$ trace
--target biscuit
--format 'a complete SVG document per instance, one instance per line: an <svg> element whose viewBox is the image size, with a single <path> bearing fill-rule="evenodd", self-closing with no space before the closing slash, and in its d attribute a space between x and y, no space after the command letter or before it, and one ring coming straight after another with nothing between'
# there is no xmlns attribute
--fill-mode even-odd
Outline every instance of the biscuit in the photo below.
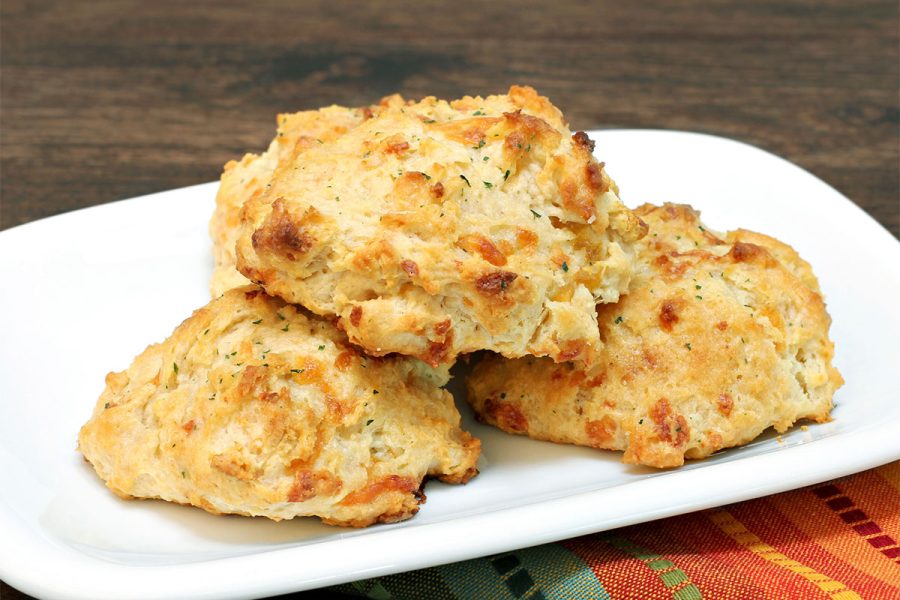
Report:
<svg viewBox="0 0 900 600"><path fill-rule="evenodd" d="M109 374L92 416L79 434L79 448L111 490L122 497L157 498L200 507L210 512L264 516L276 520L315 515L330 524L360 527L377 522L390 522L410 518L424 499L421 489L425 476L462 484L475 474L480 443L460 428L460 416L449 393L439 387L450 377L445 369L434 369L417 360L401 357L371 358L360 353L334 325L269 296L254 285L228 291L182 323L166 341L148 347L125 371Z"/></svg>
<svg viewBox="0 0 900 600"><path fill-rule="evenodd" d="M591 153L593 144L584 133L571 134L558 109L531 88L512 87L507 95L465 98L448 103L431 97L417 103L388 107L344 135L306 150L297 161L279 166L268 190L251 198L244 207L237 253L240 272L272 293L326 317L337 317L351 340L375 356L395 352L420 358L432 365L451 363L458 354L487 348L511 357L533 354L559 360L589 359L600 346L593 306L598 302L614 302L628 285L633 267L632 242L642 236L646 227L619 200L615 185Z"/></svg>
<svg viewBox="0 0 900 600"><path fill-rule="evenodd" d="M315 144L323 143L337 138L387 106L403 104L403 100L397 95L384 98L380 104L362 108L348 108L334 105L325 108L278 115L277 120L277 133L266 151L261 155L247 154L239 161L230 161L225 165L216 197L216 206L209 224L209 233L212 240L215 265L210 284L210 292L214 299L229 289L251 283L236 270L235 244L239 233L240 209L247 200L263 193L279 163L295 160L306 149Z"/></svg>
<svg viewBox="0 0 900 600"><path fill-rule="evenodd" d="M574 363L556 364L546 359L526 358L511 361L490 355L476 367L467 382L469 400L480 419L506 431L544 440L624 451L624 462L659 467L680 466L686 458L703 458L720 449L747 443L771 426L781 433L799 419L828 421L834 392L844 381L832 365L833 345L828 336L830 319L811 268L789 246L761 234L739 230L723 236L709 230L699 221L699 214L688 206L667 204L661 207L646 205L634 211L649 225L650 233L637 246L641 265L630 289L617 304L598 305L599 331L605 345L595 366L589 369Z"/></svg>

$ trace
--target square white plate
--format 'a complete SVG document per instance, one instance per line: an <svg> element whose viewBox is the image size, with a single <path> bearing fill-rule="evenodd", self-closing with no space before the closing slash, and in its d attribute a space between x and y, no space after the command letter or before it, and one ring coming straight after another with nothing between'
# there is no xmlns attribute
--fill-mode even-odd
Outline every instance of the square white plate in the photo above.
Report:
<svg viewBox="0 0 900 600"><path fill-rule="evenodd" d="M206 303L211 261L207 227L217 183L210 183L77 211L0 232L0 333L0 577L25 592L49 598L243 598L283 593L461 560L774 493L862 470L900 457L900 243L844 196L807 172L757 148L721 138L678 132L624 130L592 132L598 155L619 184L626 204L688 202L701 209L709 226L721 230L744 227L769 233L794 246L816 269L832 315L838 365L847 382L837 395L833 422L759 440L676 470L660 472L621 465L618 454L527 440L474 423L462 401L465 425L484 442L481 474L465 487L428 483L428 502L412 521L360 530L330 528L310 518L277 523L260 518L216 517L197 509L156 501L126 502L113 496L75 450L77 430L89 416L109 370L123 370L147 344L164 339L193 309Z"/></svg>

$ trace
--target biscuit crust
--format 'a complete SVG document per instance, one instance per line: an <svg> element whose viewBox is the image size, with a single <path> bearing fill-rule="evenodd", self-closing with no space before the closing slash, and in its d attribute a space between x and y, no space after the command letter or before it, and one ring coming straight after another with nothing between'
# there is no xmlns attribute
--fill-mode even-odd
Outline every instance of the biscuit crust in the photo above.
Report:
<svg viewBox="0 0 900 600"><path fill-rule="evenodd" d="M402 105L403 101L398 95L385 97L379 104L361 108L348 108L335 105L319 109L277 115L277 133L265 152L260 155L247 153L240 161L230 161L225 165L216 197L216 206L209 224L209 232L212 240L215 265L210 284L211 297L216 298L229 289L251 283L236 268L235 245L239 234L240 210L246 201L262 194L269 183L277 166L281 163L297 160L301 153L313 145L334 140L388 106Z"/></svg>
<svg viewBox="0 0 900 600"><path fill-rule="evenodd" d="M126 371L109 374L92 416L79 434L79 448L111 490L122 497L157 498L197 506L210 512L262 516L277 520L318 515L325 523L357 527L406 519L415 514L424 498L421 489L426 476L460 484L475 475L480 443L459 427L460 417L450 395L440 387L450 377L445 369L433 369L417 360L400 357L370 358L359 352L335 326L268 295L255 285L232 289L185 320L165 342L149 346Z"/></svg>
<svg viewBox="0 0 900 600"><path fill-rule="evenodd" d="M616 304L598 305L599 332L605 344L596 366L588 369L575 363L556 364L545 359L527 358L510 361L490 355L477 366L467 381L468 399L481 419L508 432L545 440L624 451L624 462L659 467L680 466L686 458L703 458L720 449L747 443L771 426L781 433L799 419L828 421L834 392L844 381L832 365L833 345L828 336L830 319L811 268L789 246L762 234L739 230L722 236L706 228L690 206L668 204L661 206L644 205L635 211L650 226L650 234L637 245L641 266L628 293Z"/></svg>
<svg viewBox="0 0 900 600"><path fill-rule="evenodd" d="M326 317L337 317L351 340L375 356L395 352L420 358L432 365L451 363L458 354L489 348L510 357L532 354L560 360L590 360L600 345L593 308L597 302L613 302L628 285L633 267L632 242L644 235L645 225L620 202L615 185L591 153L594 144L583 133L571 134L558 109L531 88L512 87L507 95L463 98L450 103L432 98L387 108L339 138L309 148L296 160L277 167L269 189L245 203L237 247L238 269L269 292Z"/></svg>

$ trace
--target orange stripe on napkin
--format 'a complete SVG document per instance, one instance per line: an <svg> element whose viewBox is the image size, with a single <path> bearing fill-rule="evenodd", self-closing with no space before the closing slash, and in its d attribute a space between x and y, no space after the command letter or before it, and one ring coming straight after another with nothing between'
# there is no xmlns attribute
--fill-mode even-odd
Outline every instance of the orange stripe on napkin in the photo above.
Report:
<svg viewBox="0 0 900 600"><path fill-rule="evenodd" d="M873 578L854 566L831 553L819 543L819 539L811 537L798 526L790 517L779 511L775 504L774 497L769 497L748 502L735 506L731 511L746 527L790 557L820 572L827 574L844 583L850 588L868 596L876 591L881 594L890 587L880 579ZM806 508L806 514L800 514L799 518L804 522L812 518L825 518L825 514L816 511L833 510L826 506L807 489L784 493L785 499ZM853 543L860 543L859 536L845 527L835 530L831 530L828 535L834 537L842 535L852 536Z"/></svg>
<svg viewBox="0 0 900 600"><path fill-rule="evenodd" d="M762 559L789 571L808 580L834 600L861 600L860 596L841 582L833 579L828 576L785 555L750 531L728 511L723 509L717 509L707 513L708 518L719 528L736 542Z"/></svg>
<svg viewBox="0 0 900 600"><path fill-rule="evenodd" d="M850 534L843 537L848 545L863 540L862 548L855 551L868 556L872 555L878 560L875 564L883 569L886 565L885 558L891 562L900 557L900 548L894 538L864 510L840 488L853 487L845 482L841 485L833 484L823 485L812 489L812 493L837 515L844 526L838 525L837 529ZM890 513L886 515L879 515L882 521L893 525L896 520ZM888 571L898 576L893 583L900 586L900 571L891 566ZM878 479L865 488L868 492L881 481L873 473L873 478ZM882 496L875 510L888 499ZM877 554L873 554L866 550L874 550Z"/></svg>
<svg viewBox="0 0 900 600"><path fill-rule="evenodd" d="M900 461L896 461L878 468L875 470L878 475L884 479L896 492L900 492Z"/></svg>
<svg viewBox="0 0 900 600"><path fill-rule="evenodd" d="M827 564L830 573L840 572L843 580L856 589L867 590L882 587L884 583L889 583L885 567L898 571L890 561L845 522L842 515L852 518L863 512L851 502L844 502L845 497L839 489L831 485L805 490L801 493L782 494L765 499L809 539L809 544L814 544L844 564ZM844 507L842 513L833 507Z"/></svg>
<svg viewBox="0 0 900 600"><path fill-rule="evenodd" d="M855 532L866 538L870 544L897 564L900 554L897 542L900 541L900 496L886 480L875 471L867 471L850 478L836 482L837 486L851 498L872 522L856 524Z"/></svg>

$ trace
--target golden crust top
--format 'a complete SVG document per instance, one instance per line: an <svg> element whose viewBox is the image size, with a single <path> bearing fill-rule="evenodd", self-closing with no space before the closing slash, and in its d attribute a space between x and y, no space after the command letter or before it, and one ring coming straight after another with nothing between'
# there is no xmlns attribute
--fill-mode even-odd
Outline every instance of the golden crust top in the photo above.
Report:
<svg viewBox="0 0 900 600"><path fill-rule="evenodd" d="M468 97L448 103L434 98L388 107L339 138L309 148L296 160L282 163L276 170L269 189L246 203L237 248L239 270L271 293L303 305L319 315L338 316L351 339L376 356L397 351L435 364L451 362L457 354L487 348L509 356L544 355L559 360L590 359L599 345L593 307L597 301L612 302L627 287L632 271L631 243L643 234L644 226L619 200L616 187L591 153L592 144L585 134L571 134L558 109L530 88L512 87L506 96Z"/></svg>
<svg viewBox="0 0 900 600"><path fill-rule="evenodd" d="M79 437L79 448L114 492L125 497L158 498L198 506L210 512L265 516L277 520L313 514L332 524L362 526L412 517L424 497L420 491L425 476L462 483L475 474L480 443L459 427L460 417L449 394L441 388L449 374L404 357L368 358L348 343L346 337L330 323L307 315L301 309L268 296L255 285L231 290L194 313L165 342L148 347L126 371L108 374L107 386Z"/></svg>
<svg viewBox="0 0 900 600"><path fill-rule="evenodd" d="M296 161L303 151L316 144L330 142L387 107L402 105L403 99L395 95L384 98L379 104L361 108L348 108L335 105L319 109L277 115L277 134L263 154L247 154L239 161L230 161L225 165L216 199L216 207L209 224L209 230L213 243L215 266L210 285L211 294L214 299L229 289L250 283L236 268L235 245L239 234L240 211L245 201L263 194L278 164Z"/></svg>
<svg viewBox="0 0 900 600"><path fill-rule="evenodd" d="M505 430L542 439L624 451L624 462L661 467L681 466L685 458L702 458L720 449L746 443L771 426L781 433L799 419L828 420L834 392L843 380L832 365L833 345L828 336L830 320L810 267L790 247L765 235L739 230L723 236L709 230L699 221L699 214L688 206L668 204L660 207L644 205L634 212L649 224L649 235L637 244L640 266L628 293L618 303L597 306L599 333L605 344L595 367L591 369L532 358L507 361L492 355L479 364L468 381L469 400L482 419Z"/></svg>

